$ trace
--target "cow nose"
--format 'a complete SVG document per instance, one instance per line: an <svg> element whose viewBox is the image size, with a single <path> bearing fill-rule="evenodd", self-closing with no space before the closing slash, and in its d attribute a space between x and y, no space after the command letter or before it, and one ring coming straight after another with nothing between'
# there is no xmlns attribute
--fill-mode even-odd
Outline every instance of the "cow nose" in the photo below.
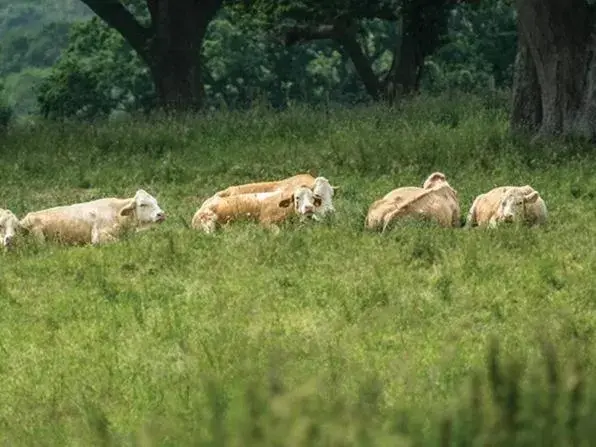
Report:
<svg viewBox="0 0 596 447"><path fill-rule="evenodd" d="M304 209L304 214L306 215L310 215L314 213L314 207L310 206L305 206Z"/></svg>
<svg viewBox="0 0 596 447"><path fill-rule="evenodd" d="M13 241L13 236L6 235L4 238L4 245L7 246L11 246Z"/></svg>
<svg viewBox="0 0 596 447"><path fill-rule="evenodd" d="M164 212L158 212L156 216L156 220L160 222L165 220L166 216Z"/></svg>

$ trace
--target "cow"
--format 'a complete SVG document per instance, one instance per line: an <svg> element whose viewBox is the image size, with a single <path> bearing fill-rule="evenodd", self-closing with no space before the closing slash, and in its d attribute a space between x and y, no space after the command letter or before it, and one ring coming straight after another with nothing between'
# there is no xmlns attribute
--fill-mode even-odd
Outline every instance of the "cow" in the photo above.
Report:
<svg viewBox="0 0 596 447"><path fill-rule="evenodd" d="M258 197L266 197L271 193L279 192L283 190L289 190L301 186L305 186L312 189L321 199L321 205L315 214L314 219L336 212L332 202L335 191L339 188L336 186L332 186L326 178L320 176L316 178L309 174L300 174L280 180L272 181L258 182L241 185L231 186L221 191L215 193L213 197L227 197L245 194L263 194Z"/></svg>
<svg viewBox="0 0 596 447"><path fill-rule="evenodd" d="M16 234L20 231L21 227L19 220L13 213L13 212L7 209L0 209L0 236L2 245L7 248L11 248Z"/></svg>
<svg viewBox="0 0 596 447"><path fill-rule="evenodd" d="M213 233L219 225L243 219L257 221L265 227L275 228L276 224L285 220L293 214L300 216L301 221L314 217L317 207L321 206L321 197L315 195L310 187L302 185L289 190L285 189L278 192L245 193L224 197L214 196L206 200L193 216L191 223L192 228L202 230L206 233Z"/></svg>
<svg viewBox="0 0 596 447"><path fill-rule="evenodd" d="M134 230L138 231L147 229L154 224L161 224L167 217L155 198L144 190L138 189L133 198L104 198L86 202L56 207L28 213L20 222L21 227L41 242L51 240L70 245L83 245L87 244L98 245L118 240L125 232Z"/></svg>
<svg viewBox="0 0 596 447"><path fill-rule="evenodd" d="M476 226L494 228L503 223L507 224L516 222L531 226L538 226L544 224L548 217L546 205L539 193L530 185L522 186L503 186L494 188L487 192L479 195L474 200L466 218L465 228L468 229Z"/></svg>
<svg viewBox="0 0 596 447"><path fill-rule="evenodd" d="M383 232L387 230L390 223L399 218L410 216L416 216L432 220L444 227L460 227L460 206L457 191L452 188L447 181L445 174L438 172L433 172L424 182L422 188L412 186L402 187L392 190L380 199L375 201L369 208L365 222L365 228L375 230L382 228Z"/></svg>

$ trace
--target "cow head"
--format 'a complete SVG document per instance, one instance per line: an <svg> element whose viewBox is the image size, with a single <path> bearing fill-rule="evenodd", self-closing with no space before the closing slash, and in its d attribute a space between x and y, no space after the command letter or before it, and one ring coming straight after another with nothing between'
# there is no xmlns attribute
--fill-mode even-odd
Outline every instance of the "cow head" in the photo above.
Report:
<svg viewBox="0 0 596 447"><path fill-rule="evenodd" d="M302 218L306 218L313 217L317 206L321 206L322 201L321 197L315 195L311 189L305 186L301 186L296 188L290 198L285 199L279 202L279 207L286 208L290 206L293 202L295 212Z"/></svg>
<svg viewBox="0 0 596 447"><path fill-rule="evenodd" d="M9 210L4 209L0 209L0 233L1 243L4 247L11 248L13 243L14 238L21 227L18 218Z"/></svg>
<svg viewBox="0 0 596 447"><path fill-rule="evenodd" d="M144 190L139 189L132 200L121 209L119 214L122 216L135 217L138 222L142 224L159 223L163 222L166 217L164 211L159 206L156 199Z"/></svg>
<svg viewBox="0 0 596 447"><path fill-rule="evenodd" d="M524 187L522 188L513 188L506 191L500 201L496 218L497 222L511 223L523 220L525 216L526 205L535 203L538 199L540 197L538 192L529 188Z"/></svg>
<svg viewBox="0 0 596 447"><path fill-rule="evenodd" d="M320 213L322 215L335 212L335 209L332 201L335 191L339 188L336 186L332 186L329 182L325 177L317 177L314 182L313 191L315 198L321 198Z"/></svg>
<svg viewBox="0 0 596 447"><path fill-rule="evenodd" d="M447 182L446 175L440 172L434 172L427 178L423 184L423 188L425 189L429 189L434 187L441 183L445 183Z"/></svg>

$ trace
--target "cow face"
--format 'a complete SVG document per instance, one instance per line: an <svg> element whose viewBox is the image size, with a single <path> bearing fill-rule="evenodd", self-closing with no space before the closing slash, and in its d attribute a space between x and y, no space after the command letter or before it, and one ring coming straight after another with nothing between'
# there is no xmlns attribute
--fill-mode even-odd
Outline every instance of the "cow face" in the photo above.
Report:
<svg viewBox="0 0 596 447"><path fill-rule="evenodd" d="M149 224L150 223L160 223L164 221L166 217L164 211L159 206L156 199L144 190L140 189L136 193L131 202L122 208L119 215L126 216L135 216L139 223Z"/></svg>
<svg viewBox="0 0 596 447"><path fill-rule="evenodd" d="M305 186L302 186L295 189L291 197L283 200L279 202L279 207L285 208L289 206L293 203L295 212L302 218L314 217L313 216L317 207L321 206L322 201L321 197L315 195L312 190Z"/></svg>
<svg viewBox="0 0 596 447"><path fill-rule="evenodd" d="M539 196L538 192L534 191L525 194L524 191L517 189L511 189L505 193L500 202L496 220L499 222L510 223L521 221L525 219L525 209L526 205L535 203L538 200Z"/></svg>
<svg viewBox="0 0 596 447"><path fill-rule="evenodd" d="M0 212L0 234L1 242L4 247L10 248L12 245L17 232L20 228L20 224L18 219L10 210L6 210L2 209Z"/></svg>

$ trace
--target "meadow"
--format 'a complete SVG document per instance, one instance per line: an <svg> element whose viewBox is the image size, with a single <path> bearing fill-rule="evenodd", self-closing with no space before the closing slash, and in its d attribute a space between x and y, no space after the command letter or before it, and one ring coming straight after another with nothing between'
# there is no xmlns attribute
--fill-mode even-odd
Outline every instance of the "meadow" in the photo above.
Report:
<svg viewBox="0 0 596 447"><path fill-rule="evenodd" d="M129 197L140 187L154 195L169 218L160 226L102 247L64 247L19 239L15 251L0 254L0 434L2 445L118 446L231 445L309 446L506 445L587 445L596 440L594 384L596 321L595 233L596 152L579 142L563 141L530 145L524 137L510 136L506 107L477 97L446 97L416 99L393 111L380 106L319 110L297 107L277 114L264 108L189 118L154 118L86 124L40 122L31 127L14 127L0 137L0 205L21 217L28 211L107 196ZM530 184L541 193L549 209L549 223L543 228L506 227L494 231L439 228L428 224L405 223L382 235L364 230L364 217L371 202L397 186L420 185L429 173L442 170L459 194L463 220L475 196L501 184ZM210 236L190 229L190 219L203 200L225 186L264 179L282 178L305 170L324 176L340 187L334 199L337 215L321 223L287 222L278 235L242 221Z"/></svg>

